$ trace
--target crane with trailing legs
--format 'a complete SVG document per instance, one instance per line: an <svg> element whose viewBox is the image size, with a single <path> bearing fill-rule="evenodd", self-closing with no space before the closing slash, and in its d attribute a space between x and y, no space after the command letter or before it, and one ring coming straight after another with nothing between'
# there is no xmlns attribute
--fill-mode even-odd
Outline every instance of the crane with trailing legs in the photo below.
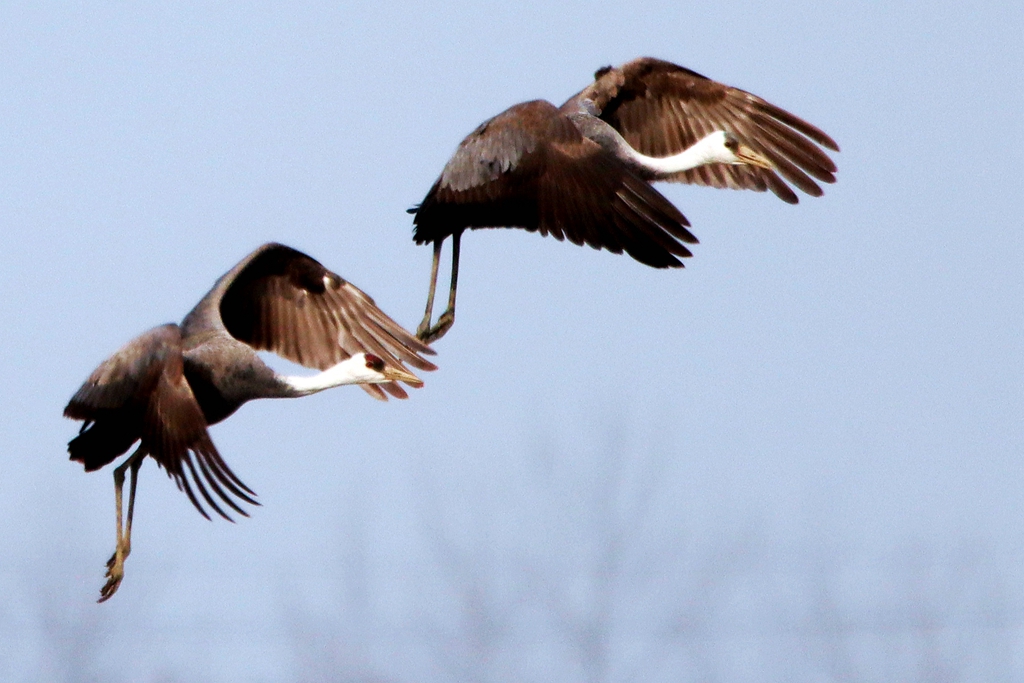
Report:
<svg viewBox="0 0 1024 683"><path fill-rule="evenodd" d="M264 398L297 398L342 385L357 384L376 399L408 397L400 382L418 388L424 383L405 366L428 372L437 368L425 358L434 351L383 313L369 296L305 254L280 244L266 244L254 251L222 277L182 321L153 328L126 344L98 367L74 395L63 412L66 417L84 421L79 434L68 445L70 457L92 472L112 462L138 443L136 450L114 470L117 543L109 560L100 603L115 594L124 576L124 563L131 550L131 535L138 471L147 455L163 468L203 516L210 519L203 503L225 519L231 519L218 502L246 517L242 504L257 504L254 493L229 469L211 440L207 428L231 416L244 402ZM268 351L320 372L312 376L282 376L263 362L257 351ZM126 472L131 473L127 515L122 515L122 491Z"/></svg>
<svg viewBox="0 0 1024 683"><path fill-rule="evenodd" d="M770 190L786 203L799 201L786 181L813 197L823 193L816 181L834 183L836 166L822 148L838 152L838 145L820 129L751 93L712 80L668 61L646 57L598 70L592 83L558 107L542 99L518 104L482 123L461 142L420 205L413 209L415 243L434 245L426 312L416 334L430 343L442 337L454 322L461 236L466 229L516 227L616 253L625 252L645 265L657 268L682 267L681 258L692 256L687 245L698 243L682 213L649 184L655 181L681 182L720 188ZM452 237L451 281L447 309L431 324L442 243Z"/></svg>

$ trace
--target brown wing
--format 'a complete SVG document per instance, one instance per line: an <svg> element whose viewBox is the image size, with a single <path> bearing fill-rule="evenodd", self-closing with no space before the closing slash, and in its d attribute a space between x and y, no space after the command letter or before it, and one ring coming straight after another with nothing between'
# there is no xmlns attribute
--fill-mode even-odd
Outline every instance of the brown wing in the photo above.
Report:
<svg viewBox="0 0 1024 683"><path fill-rule="evenodd" d="M582 136L570 119L547 101L520 103L486 122L463 141L416 212L414 239L419 243L437 240L467 228L516 227L618 253L625 251L640 262L656 267L680 267L679 258L692 255L682 243L698 242L686 228L688 221L670 202L600 146Z"/></svg>
<svg viewBox="0 0 1024 683"><path fill-rule="evenodd" d="M265 244L228 285L219 302L220 319L231 335L257 349L270 351L304 366L324 370L360 352L376 354L391 366L405 368L405 363L424 371L435 370L436 366L421 356L435 353L381 311L369 296L307 255L280 244ZM378 385L361 385L372 397L386 399L384 391L398 398L408 397L405 391L397 382Z"/></svg>
<svg viewBox="0 0 1024 683"><path fill-rule="evenodd" d="M166 354L180 336L176 325L165 325L148 331L129 342L101 364L82 385L70 400L63 413L65 417L84 421L79 435L69 443L70 459L83 463L87 472L99 469L123 454L142 436L142 425L149 401L160 375Z"/></svg>
<svg viewBox="0 0 1024 683"><path fill-rule="evenodd" d="M182 340L179 327L171 324L155 328L131 341L98 367L71 399L64 412L66 417L86 421L79 435L69 443L70 459L82 462L88 471L104 466L127 451L135 441L140 441L140 451L153 457L185 492L202 515L208 515L194 493L185 469L207 503L222 516L230 519L213 500L206 486L239 514L247 515L232 499L231 495L254 504L253 493L226 466L209 437L203 415L183 375Z"/></svg>
<svg viewBox="0 0 1024 683"><path fill-rule="evenodd" d="M209 520L209 516L193 491L190 480L207 504L225 519L231 519L218 505L208 490L207 486L226 504L243 516L249 516L231 497L236 497L250 504L258 504L251 496L256 495L227 467L209 436L203 414L184 376L180 339L175 353L168 354L155 388L150 398L143 426L141 446L164 468L201 514Z"/></svg>
<svg viewBox="0 0 1024 683"><path fill-rule="evenodd" d="M838 151L838 145L820 129L748 92L716 82L681 66L653 58L638 58L617 69L605 68L595 73L595 82L563 104L563 111L576 110L581 99L593 100L603 119L618 130L632 147L649 156L663 157L681 152L712 132L723 130L733 133L740 142L765 155L775 164L778 174L809 195L820 196L822 191L812 178L828 183L835 182L836 165L818 146ZM682 172L671 179L681 182L738 189L771 190L784 201L796 204L798 197L775 172L750 166L713 164Z"/></svg>

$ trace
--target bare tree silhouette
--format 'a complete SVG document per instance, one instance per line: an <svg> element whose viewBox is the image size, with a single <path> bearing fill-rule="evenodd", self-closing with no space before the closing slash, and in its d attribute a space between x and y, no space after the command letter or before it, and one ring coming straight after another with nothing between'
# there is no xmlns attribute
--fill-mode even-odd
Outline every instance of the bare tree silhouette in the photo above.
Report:
<svg viewBox="0 0 1024 683"><path fill-rule="evenodd" d="M280 667L288 680L348 683L403 683L417 681L608 683L691 681L726 683L743 680L802 682L899 681L909 683L1007 682L1021 680L1024 610L1018 556L990 543L929 537L886 549L853 547L840 542L789 538L787 546L760 525L721 514L699 527L682 517L669 449L631 447L621 433L613 432L595 447L540 447L483 481L469 477L454 484L424 463L416 474L408 521L419 534L403 540L407 561L393 572L374 574L383 561L373 517L374 494L364 480L354 480L337 525L338 562L317 568L316 590L279 580L277 619L240 623L227 616L181 614L139 622L111 620L92 603L89 582L69 572L89 564L71 532L38 536L61 540L35 555L14 585L19 599L0 604L0 635L33 664L11 672L15 682L200 681L219 656L219 637L265 646L291 659ZM182 643L203 643L205 649L157 666L150 661ZM122 659L126 641L138 653L140 667L126 668ZM137 589L121 596L122 604L144 605L148 598ZM385 616L376 608L384 603L400 609Z"/></svg>

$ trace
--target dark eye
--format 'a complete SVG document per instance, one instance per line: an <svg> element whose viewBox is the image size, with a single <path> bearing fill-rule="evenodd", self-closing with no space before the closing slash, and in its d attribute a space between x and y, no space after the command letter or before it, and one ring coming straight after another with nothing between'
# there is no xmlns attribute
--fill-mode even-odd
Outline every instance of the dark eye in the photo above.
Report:
<svg viewBox="0 0 1024 683"><path fill-rule="evenodd" d="M365 354L366 367L377 372L381 372L384 368L385 364L383 360L377 356L370 354Z"/></svg>
<svg viewBox="0 0 1024 683"><path fill-rule="evenodd" d="M725 143L726 147L731 150L736 150L738 147L738 140L731 136L727 136Z"/></svg>

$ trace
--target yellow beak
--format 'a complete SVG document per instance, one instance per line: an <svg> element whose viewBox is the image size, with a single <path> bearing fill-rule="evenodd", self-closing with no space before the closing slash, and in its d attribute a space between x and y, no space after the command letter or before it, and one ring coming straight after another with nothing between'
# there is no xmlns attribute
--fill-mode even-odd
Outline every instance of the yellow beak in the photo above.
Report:
<svg viewBox="0 0 1024 683"><path fill-rule="evenodd" d="M764 156L743 144L740 144L735 154L742 163L770 170L774 169L774 164Z"/></svg>
<svg viewBox="0 0 1024 683"><path fill-rule="evenodd" d="M413 374L397 367L386 366L381 372L389 381L400 381L414 387L419 387L423 386L423 381Z"/></svg>

